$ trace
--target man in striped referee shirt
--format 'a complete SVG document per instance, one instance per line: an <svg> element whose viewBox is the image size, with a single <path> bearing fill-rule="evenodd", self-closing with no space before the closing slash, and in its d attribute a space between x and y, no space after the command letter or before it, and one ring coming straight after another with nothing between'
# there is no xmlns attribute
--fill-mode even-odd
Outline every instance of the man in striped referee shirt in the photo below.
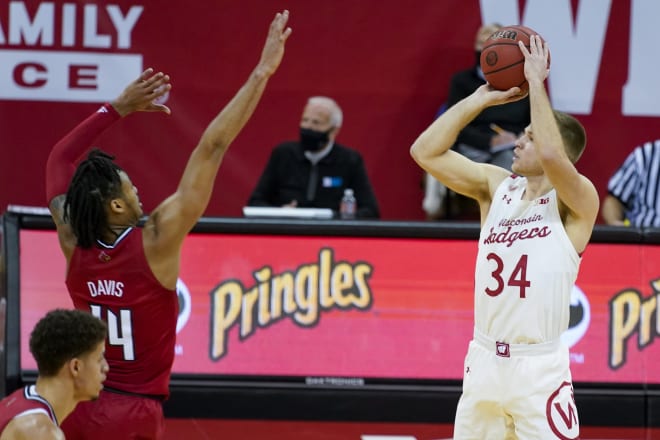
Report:
<svg viewBox="0 0 660 440"><path fill-rule="evenodd" d="M621 166L610 179L608 185L608 194L603 201L601 212L604 221L609 225L629 225L639 227L660 227L660 140L647 142L637 147L630 153Z"/></svg>

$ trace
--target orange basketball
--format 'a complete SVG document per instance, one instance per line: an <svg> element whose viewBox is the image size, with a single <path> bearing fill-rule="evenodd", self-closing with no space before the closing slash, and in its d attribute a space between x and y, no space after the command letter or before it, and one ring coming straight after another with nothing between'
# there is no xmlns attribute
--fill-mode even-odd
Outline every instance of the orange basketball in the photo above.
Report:
<svg viewBox="0 0 660 440"><path fill-rule="evenodd" d="M527 27L519 25L504 27L493 33L486 41L481 53L480 64L485 77L492 87L499 90L507 90L513 87L520 87L524 92L529 88L524 75L524 57L518 45L518 41L522 41L526 48L530 49L530 37L539 33Z"/></svg>

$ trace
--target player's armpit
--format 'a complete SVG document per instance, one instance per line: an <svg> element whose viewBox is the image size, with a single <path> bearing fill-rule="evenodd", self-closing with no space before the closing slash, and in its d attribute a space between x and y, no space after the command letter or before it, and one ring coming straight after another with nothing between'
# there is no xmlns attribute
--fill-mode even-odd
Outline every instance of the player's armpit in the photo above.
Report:
<svg viewBox="0 0 660 440"><path fill-rule="evenodd" d="M66 196L63 194L52 199L50 203L49 209L57 230L60 246L65 256L68 260L76 246L77 240L69 223L65 219L65 212L64 207Z"/></svg>
<svg viewBox="0 0 660 440"><path fill-rule="evenodd" d="M61 225L66 223L64 219L64 204L67 197L63 194L58 196L57 196L50 201L49 209L50 211L56 226L58 227Z"/></svg>

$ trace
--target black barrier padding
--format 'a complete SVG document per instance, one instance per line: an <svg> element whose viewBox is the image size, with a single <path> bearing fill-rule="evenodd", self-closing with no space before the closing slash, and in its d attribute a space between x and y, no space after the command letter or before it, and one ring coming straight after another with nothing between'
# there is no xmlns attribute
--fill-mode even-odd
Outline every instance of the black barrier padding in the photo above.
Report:
<svg viewBox="0 0 660 440"><path fill-rule="evenodd" d="M256 219L234 218L204 217L199 220L192 232L205 233L291 235L385 237L474 239L479 237L479 226L478 222L454 221L429 222L356 220L309 220L287 219ZM642 228L596 225L591 238L592 243L639 243L660 244L660 228ZM39 215L9 214L20 218L20 227L28 229L54 229L54 225L50 216Z"/></svg>
<svg viewBox="0 0 660 440"><path fill-rule="evenodd" d="M165 417L176 418L244 419L367 422L438 423L444 424L453 423L461 387L447 387L443 389L408 391L340 389L322 389L216 388L212 386L172 386L172 396L164 405ZM647 417L647 396L643 389L582 389L576 384L575 398L581 425L586 426L617 427L660 427L660 393L656 394L650 408L651 416Z"/></svg>
<svg viewBox="0 0 660 440"><path fill-rule="evenodd" d="M648 412L647 414L648 426L653 427L660 427L660 390L649 390L648 393Z"/></svg>

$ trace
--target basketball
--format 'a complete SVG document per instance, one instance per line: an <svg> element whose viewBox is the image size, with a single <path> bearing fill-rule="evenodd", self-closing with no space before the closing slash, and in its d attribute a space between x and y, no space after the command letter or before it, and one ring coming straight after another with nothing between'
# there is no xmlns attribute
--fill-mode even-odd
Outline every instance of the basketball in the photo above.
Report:
<svg viewBox="0 0 660 440"><path fill-rule="evenodd" d="M494 89L507 90L513 87L520 87L524 92L529 88L524 75L524 57L518 45L518 41L522 41L529 51L530 45L530 37L539 33L527 27L519 25L504 27L493 33L485 42L480 59L480 65L486 79ZM550 61L548 57L548 67Z"/></svg>

